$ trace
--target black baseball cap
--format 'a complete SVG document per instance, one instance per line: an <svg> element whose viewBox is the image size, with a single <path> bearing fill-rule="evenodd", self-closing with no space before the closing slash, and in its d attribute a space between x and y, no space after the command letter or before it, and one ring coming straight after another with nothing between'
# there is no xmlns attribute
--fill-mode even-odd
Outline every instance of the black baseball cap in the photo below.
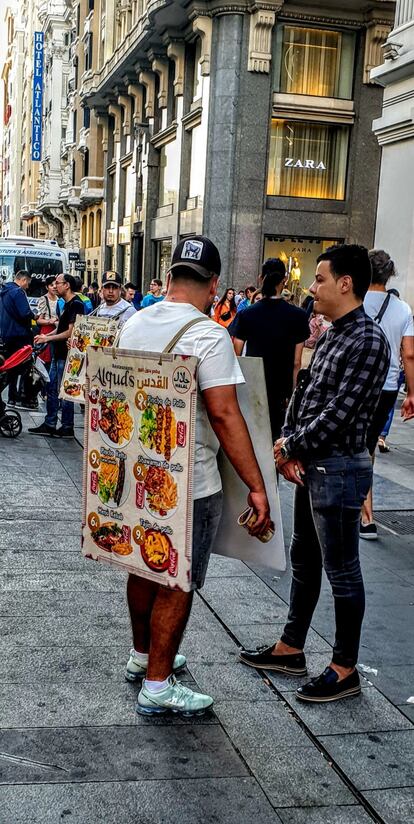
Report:
<svg viewBox="0 0 414 824"><path fill-rule="evenodd" d="M102 280L102 286L114 285L121 286L122 284L122 278L117 272L113 271L107 271L103 273Z"/></svg>
<svg viewBox="0 0 414 824"><path fill-rule="evenodd" d="M207 280L214 276L219 276L221 271L221 261L219 251L213 242L206 237L201 235L188 238L181 241L176 247L173 254L170 269L172 271L179 268L188 268L194 271L203 278Z"/></svg>

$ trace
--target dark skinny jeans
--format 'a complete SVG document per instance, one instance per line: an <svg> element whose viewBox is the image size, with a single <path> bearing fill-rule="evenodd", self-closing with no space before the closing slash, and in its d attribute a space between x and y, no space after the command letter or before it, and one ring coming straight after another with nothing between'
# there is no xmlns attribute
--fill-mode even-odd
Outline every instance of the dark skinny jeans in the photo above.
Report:
<svg viewBox="0 0 414 824"><path fill-rule="evenodd" d="M326 459L316 460L306 465L305 487L296 487L294 510L294 530L290 549L292 570L289 616L281 640L292 646L303 649L314 611L319 599L323 566L329 580L334 598L336 631L332 662L344 667L354 667L357 662L362 622L365 608L365 594L359 558L359 535L360 509L372 482L372 464L368 451L352 457L337 455Z"/></svg>

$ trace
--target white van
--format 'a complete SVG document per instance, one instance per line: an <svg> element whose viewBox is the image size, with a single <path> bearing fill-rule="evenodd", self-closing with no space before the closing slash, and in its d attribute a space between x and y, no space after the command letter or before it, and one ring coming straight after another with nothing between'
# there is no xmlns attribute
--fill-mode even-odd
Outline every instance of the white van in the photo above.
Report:
<svg viewBox="0 0 414 824"><path fill-rule="evenodd" d="M35 304L38 298L46 292L45 280L48 275L57 275L61 273L69 273L69 261L67 251L59 247L56 241L44 240L37 240L29 237L19 236L0 238L0 285L5 282L11 281L19 270L27 270L31 276L31 281L28 293L29 302Z"/></svg>

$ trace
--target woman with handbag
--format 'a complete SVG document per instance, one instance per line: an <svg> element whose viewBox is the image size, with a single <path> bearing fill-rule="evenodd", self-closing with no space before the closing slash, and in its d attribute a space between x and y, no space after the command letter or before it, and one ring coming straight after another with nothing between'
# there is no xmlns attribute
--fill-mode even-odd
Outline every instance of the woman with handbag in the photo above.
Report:
<svg viewBox="0 0 414 824"><path fill-rule="evenodd" d="M38 316L36 321L41 333L44 334L55 331L58 319L57 314L57 305L58 301L55 283L55 276L48 276L45 281L47 291L45 295L40 298L38 306ZM51 360L51 353L50 344L39 354L39 357L45 364L49 372Z"/></svg>
<svg viewBox="0 0 414 824"><path fill-rule="evenodd" d="M222 326L226 328L231 324L237 313L237 308L235 300L235 290L232 288L228 288L222 297L217 303L214 312L214 320Z"/></svg>

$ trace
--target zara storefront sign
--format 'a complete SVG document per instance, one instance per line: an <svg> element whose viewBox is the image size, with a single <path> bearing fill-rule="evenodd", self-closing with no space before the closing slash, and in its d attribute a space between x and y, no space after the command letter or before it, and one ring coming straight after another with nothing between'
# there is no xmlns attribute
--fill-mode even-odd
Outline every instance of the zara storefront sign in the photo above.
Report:
<svg viewBox="0 0 414 824"><path fill-rule="evenodd" d="M285 162L284 164L285 168L298 168L314 170L321 171L325 171L327 168L322 161L318 163L311 159L304 159L306 160L291 158L287 157L289 158L285 158Z"/></svg>
<svg viewBox="0 0 414 824"><path fill-rule="evenodd" d="M34 53L33 76L32 126L32 142L31 157L32 161L41 161L41 156L42 139L43 79L44 51L44 32L34 32Z"/></svg>

